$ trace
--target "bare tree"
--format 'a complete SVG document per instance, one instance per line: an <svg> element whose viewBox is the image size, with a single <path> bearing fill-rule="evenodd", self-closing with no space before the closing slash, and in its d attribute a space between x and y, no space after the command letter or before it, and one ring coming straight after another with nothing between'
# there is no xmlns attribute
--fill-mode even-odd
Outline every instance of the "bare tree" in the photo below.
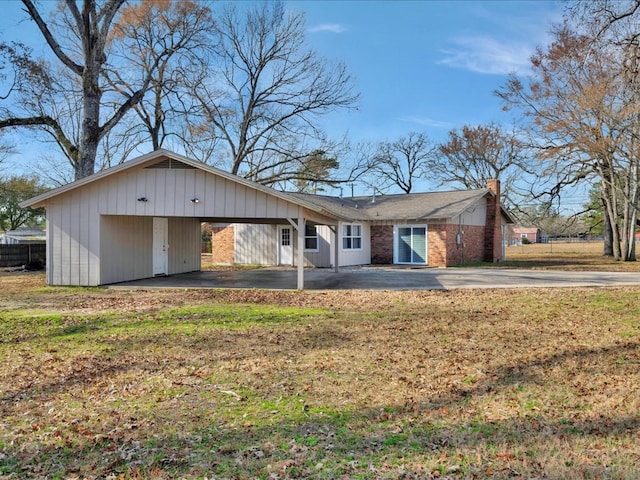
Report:
<svg viewBox="0 0 640 480"><path fill-rule="evenodd" d="M588 228L584 217L580 215L562 215L556 207L551 202L542 202L532 205L523 206L518 212L519 223L524 226L540 228L544 234L550 237L556 237L577 236L587 232Z"/></svg>
<svg viewBox="0 0 640 480"><path fill-rule="evenodd" d="M572 19L574 25L579 26L594 41L612 42L618 45L626 45L635 44L640 38L640 31L638 27L638 18L640 14L640 0L576 0L569 4L567 18Z"/></svg>
<svg viewBox="0 0 640 480"><path fill-rule="evenodd" d="M1 169L1 165L7 158L9 156L16 153L15 145L3 140L0 134L0 171Z"/></svg>
<svg viewBox="0 0 640 480"><path fill-rule="evenodd" d="M426 177L432 171L430 167L435 160L437 149L436 145L423 133L412 132L393 142L383 142L379 144L373 158L372 172L377 180L376 188L381 190L396 186L406 193L410 193L415 186L415 182Z"/></svg>
<svg viewBox="0 0 640 480"><path fill-rule="evenodd" d="M208 160L227 169L231 172L262 183L293 182L300 177L300 162L316 149L333 153L333 147L317 127L316 120L318 116L342 108L351 108L359 97L353 93L352 80L343 64L327 62L305 46L305 23L303 14L286 12L281 2L262 2L258 6L229 4L216 18L214 70L209 78L194 87L203 115L201 124L221 140L218 158Z"/></svg>
<svg viewBox="0 0 640 480"><path fill-rule="evenodd" d="M100 83L100 77L106 58L107 37L113 20L124 0L110 0L99 9L94 0L86 0L80 9L74 1L66 0L66 6L72 20L73 31L81 45L81 64L77 60L77 52L66 50L54 34L36 6L31 0L22 0L30 16L35 22L52 52L65 67L80 79L82 92L82 131L79 145L67 148L67 153L72 161L76 178L81 178L94 172L95 159L100 138L110 128L138 101L142 93L128 99L103 126L100 126L100 113L102 90ZM54 129L62 129L61 125L56 119L52 119L55 125L49 125L44 116L27 119L10 119L14 125L20 122L29 124L46 125Z"/></svg>
<svg viewBox="0 0 640 480"><path fill-rule="evenodd" d="M146 78L150 78L149 88L144 98L133 107L146 137L150 138L153 149L161 148L168 137L175 136L188 143L193 142L194 134L184 139L181 125L189 124L189 114L192 109L183 109L187 102L183 98L192 95L187 85L203 81L207 75L211 41L210 33L215 27L211 11L206 2L186 0L177 1L157 0L148 0L124 6L114 24L111 38L119 40L117 52L111 54L126 59L124 63L138 65L137 78L132 79L129 73L116 68L110 68L105 73L111 85L116 91L125 92L125 99L134 95L144 83Z"/></svg>
<svg viewBox="0 0 640 480"><path fill-rule="evenodd" d="M76 0L64 0L50 21L45 21L37 5L31 0L22 0L28 14L37 26L54 56L59 62L59 69L52 69L43 61L31 58L30 52L26 48L7 50L8 45L3 44L5 56L12 63L16 76L6 101L12 101L13 108L4 108L0 120L0 128L19 127L42 128L55 140L71 163L76 180L94 173L99 143L143 97L150 84L159 61L171 52L167 46L154 43L149 46L160 49L155 61L143 72L138 71L140 80L135 90L112 92L104 77L105 71L118 69L127 70L135 69L136 65L109 64L109 54L114 48L112 36L114 21L125 0L83 0L79 6ZM77 108L68 108L73 101Z"/></svg>
<svg viewBox="0 0 640 480"><path fill-rule="evenodd" d="M505 204L513 206L517 195L516 183L528 170L529 150L515 131L506 131L501 127L493 123L483 125L473 126L465 125L459 131L455 129L449 132L449 138L447 142L438 146L440 155L431 167L431 173L443 183L461 185L467 188L478 189L486 187L488 179L497 179L501 180L501 189Z"/></svg>
<svg viewBox="0 0 640 480"><path fill-rule="evenodd" d="M540 48L532 58L533 77L526 83L513 76L498 93L507 106L521 109L530 120L529 127L539 140L543 157L547 160L549 169L560 179L549 191L550 196L557 195L565 186L585 181L599 181L607 215L612 224L613 254L616 259L635 260L635 245L634 236L638 204L638 126L639 110L637 85L630 81L628 62L629 48L613 42L595 42L593 36L579 34L564 26L555 29L553 43L545 49Z"/></svg>

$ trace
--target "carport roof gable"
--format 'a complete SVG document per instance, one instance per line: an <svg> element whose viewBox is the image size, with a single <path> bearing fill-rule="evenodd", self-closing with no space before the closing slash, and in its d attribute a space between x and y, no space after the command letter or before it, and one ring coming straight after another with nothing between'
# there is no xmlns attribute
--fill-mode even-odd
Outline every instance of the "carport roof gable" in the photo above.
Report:
<svg viewBox="0 0 640 480"><path fill-rule="evenodd" d="M132 168L149 166L166 159L175 160L189 166L218 176L245 186L268 194L318 213L332 217L336 216L334 212L328 211L321 206L285 192L281 192L203 163L164 149L159 149L132 159L114 167L109 168L84 178L49 191L20 203L21 208L45 206L46 201L50 199L80 187L100 180L115 174Z"/></svg>

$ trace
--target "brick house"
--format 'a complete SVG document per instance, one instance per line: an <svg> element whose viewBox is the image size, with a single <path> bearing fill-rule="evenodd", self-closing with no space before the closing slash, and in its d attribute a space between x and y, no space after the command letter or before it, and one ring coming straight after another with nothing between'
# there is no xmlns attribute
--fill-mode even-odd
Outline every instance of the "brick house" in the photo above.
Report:
<svg viewBox="0 0 640 480"><path fill-rule="evenodd" d="M513 224L513 219L500 205L500 182L492 179L485 189L391 195L366 196L349 198L293 193L288 194L331 212L339 220L334 228L338 237L336 242L331 241L334 230L329 226L308 224L305 229L304 266L333 267L337 257L339 266L370 264L385 264L449 266L480 261L498 262L504 259L508 224ZM291 225L264 224L260 225L234 223L213 232L213 259L223 259L219 263L278 265L296 265L296 243Z"/></svg>
<svg viewBox="0 0 640 480"><path fill-rule="evenodd" d="M541 229L534 227L512 227L513 233L513 237L512 244L520 244L525 240L531 243L537 243L541 242Z"/></svg>
<svg viewBox="0 0 640 480"><path fill-rule="evenodd" d="M51 285L103 285L145 278L197 271L201 270L202 223L218 224L213 240L214 256L220 262L297 265L297 289L304 288L304 266L330 267L379 263L443 266L483 260L493 262L503 260L506 227L513 221L500 204L500 186L498 181L490 181L486 189L350 198L295 194L275 190L170 151L160 149L21 202L20 207L45 208L47 220L46 240L47 282Z"/></svg>

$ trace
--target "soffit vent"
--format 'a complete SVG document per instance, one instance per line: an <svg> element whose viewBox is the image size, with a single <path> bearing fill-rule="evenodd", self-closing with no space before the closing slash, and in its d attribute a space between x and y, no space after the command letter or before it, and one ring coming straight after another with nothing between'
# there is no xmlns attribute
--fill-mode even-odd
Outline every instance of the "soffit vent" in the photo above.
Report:
<svg viewBox="0 0 640 480"><path fill-rule="evenodd" d="M169 158L167 158L145 168L148 169L195 169L195 167L184 163L180 161Z"/></svg>

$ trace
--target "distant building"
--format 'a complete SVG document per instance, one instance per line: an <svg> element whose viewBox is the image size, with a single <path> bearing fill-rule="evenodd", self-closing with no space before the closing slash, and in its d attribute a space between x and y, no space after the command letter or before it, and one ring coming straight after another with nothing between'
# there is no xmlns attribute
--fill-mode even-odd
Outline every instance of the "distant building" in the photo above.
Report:
<svg viewBox="0 0 640 480"><path fill-rule="evenodd" d="M540 228L530 227L513 227L513 235L512 244L516 245L523 243L523 241L531 243L540 243L542 236Z"/></svg>
<svg viewBox="0 0 640 480"><path fill-rule="evenodd" d="M10 245L17 244L42 244L46 243L46 234L43 230L35 228L18 228L20 229L7 231L0 233L0 244Z"/></svg>

